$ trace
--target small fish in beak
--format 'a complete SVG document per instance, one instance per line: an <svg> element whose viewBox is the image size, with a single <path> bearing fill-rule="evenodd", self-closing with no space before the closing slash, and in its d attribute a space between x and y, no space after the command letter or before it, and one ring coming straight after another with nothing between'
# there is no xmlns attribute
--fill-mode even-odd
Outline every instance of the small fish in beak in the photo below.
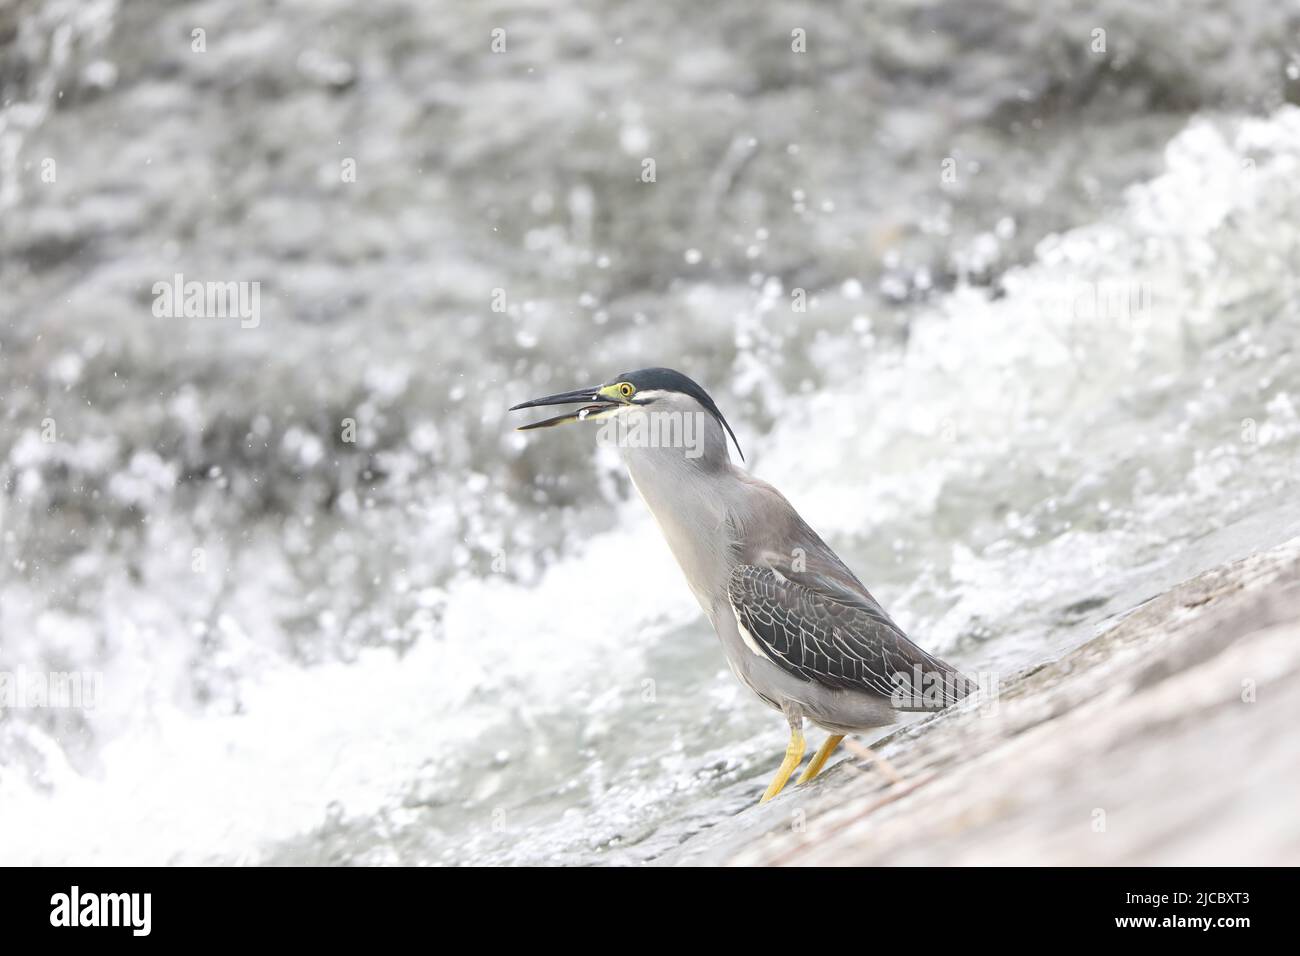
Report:
<svg viewBox="0 0 1300 956"><path fill-rule="evenodd" d="M510 412L527 408L578 403L587 403L581 408L569 413L518 427L517 430L521 431L552 427L573 422L582 421L595 412L606 410L620 403L601 392L602 386L598 385L547 396L524 402L511 407Z"/></svg>

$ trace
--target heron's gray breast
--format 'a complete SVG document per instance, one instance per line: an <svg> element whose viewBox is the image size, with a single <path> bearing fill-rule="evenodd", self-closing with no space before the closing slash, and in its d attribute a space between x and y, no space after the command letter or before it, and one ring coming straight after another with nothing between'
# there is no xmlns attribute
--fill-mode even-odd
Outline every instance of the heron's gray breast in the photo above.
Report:
<svg viewBox="0 0 1300 956"><path fill-rule="evenodd" d="M714 475L695 466L670 450L633 448L622 451L634 486L649 508L684 575L690 588L705 611L710 614L719 599L725 599L730 574L736 565L735 546L725 491Z"/></svg>

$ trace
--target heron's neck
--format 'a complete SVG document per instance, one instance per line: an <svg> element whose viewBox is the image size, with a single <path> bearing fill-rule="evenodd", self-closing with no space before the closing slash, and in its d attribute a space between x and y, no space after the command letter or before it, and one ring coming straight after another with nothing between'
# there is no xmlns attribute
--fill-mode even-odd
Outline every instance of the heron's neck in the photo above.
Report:
<svg viewBox="0 0 1300 956"><path fill-rule="evenodd" d="M621 452L634 485L654 516L689 585L705 611L711 615L719 598L724 596L732 562L730 483L735 481L723 446L720 461L716 455L687 458L680 448L622 448Z"/></svg>

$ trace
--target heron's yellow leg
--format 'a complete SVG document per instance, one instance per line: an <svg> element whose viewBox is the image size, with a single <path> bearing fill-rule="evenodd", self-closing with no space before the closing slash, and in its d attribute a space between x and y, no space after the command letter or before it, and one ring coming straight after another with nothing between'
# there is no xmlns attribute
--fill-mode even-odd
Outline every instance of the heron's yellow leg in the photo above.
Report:
<svg viewBox="0 0 1300 956"><path fill-rule="evenodd" d="M796 783L804 784L816 777L820 772L828 759L839 744L844 739L844 735L831 734L816 753L806 769Z"/></svg>
<svg viewBox="0 0 1300 956"><path fill-rule="evenodd" d="M787 746L785 757L779 768L761 799L760 803L766 803L780 793L800 763L805 752L805 742L801 729L792 726L790 740Z"/></svg>

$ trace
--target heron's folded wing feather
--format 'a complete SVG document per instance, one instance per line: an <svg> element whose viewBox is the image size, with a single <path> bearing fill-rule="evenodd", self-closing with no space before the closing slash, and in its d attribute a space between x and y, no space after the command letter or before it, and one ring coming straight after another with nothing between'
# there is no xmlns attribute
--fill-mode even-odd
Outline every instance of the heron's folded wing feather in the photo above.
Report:
<svg viewBox="0 0 1300 956"><path fill-rule="evenodd" d="M826 686L870 692L899 701L899 709L926 709L951 703L967 693L967 679L949 665L933 657L910 641L873 600L847 602L836 595L837 587L823 589L793 580L767 567L740 564L731 574L728 593L737 620L772 661L794 676ZM911 706L922 692L931 694L924 706Z"/></svg>

